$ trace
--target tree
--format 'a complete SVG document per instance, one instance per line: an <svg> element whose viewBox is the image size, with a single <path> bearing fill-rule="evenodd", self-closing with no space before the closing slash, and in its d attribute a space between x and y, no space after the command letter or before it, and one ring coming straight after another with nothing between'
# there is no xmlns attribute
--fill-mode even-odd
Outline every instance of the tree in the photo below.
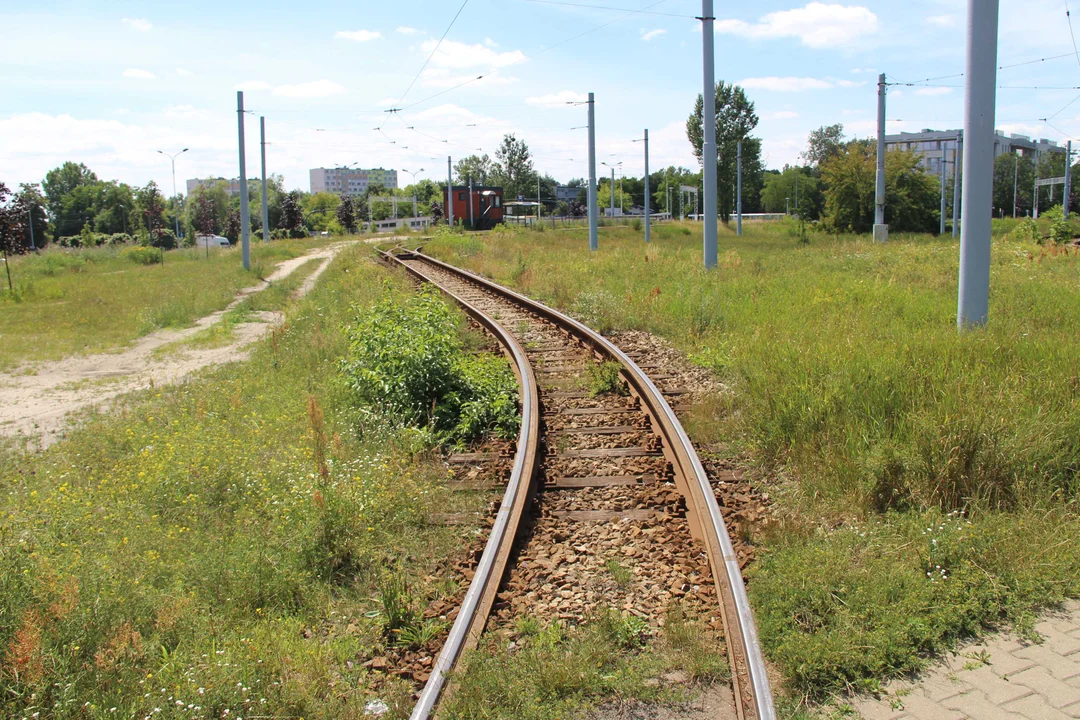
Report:
<svg viewBox="0 0 1080 720"><path fill-rule="evenodd" d="M305 225L314 232L333 231L331 224L336 223L336 214L341 201L338 195L327 192L319 192L306 196L301 203Z"/></svg>
<svg viewBox="0 0 1080 720"><path fill-rule="evenodd" d="M80 187L96 183L99 178L83 163L65 162L63 165L48 172L42 184L47 203L48 212L54 223L58 223L62 217L64 198ZM65 230L71 230L70 234L75 234L84 223L85 219L76 226L65 223ZM62 234L58 231L58 237Z"/></svg>
<svg viewBox="0 0 1080 720"><path fill-rule="evenodd" d="M33 218L33 246L39 249L45 247L49 243L48 230L48 222L46 214L46 201L36 184L22 183L19 191L14 198L19 207L18 214L26 235L25 241L26 247L30 248L30 219Z"/></svg>
<svg viewBox="0 0 1080 720"><path fill-rule="evenodd" d="M497 185L503 186L505 197L515 198L519 195L528 196L531 192L535 192L536 175L527 143L523 140L518 140L513 133L505 135L496 152L496 161L491 181Z"/></svg>
<svg viewBox="0 0 1080 720"><path fill-rule="evenodd" d="M1011 217L1013 212L1014 197L1014 187L1016 191L1017 215L1022 218L1031 210L1035 168L1034 160L1029 157L1022 157L1012 153L1006 153L995 158L994 167L993 198L993 213L995 217Z"/></svg>
<svg viewBox="0 0 1080 720"><path fill-rule="evenodd" d="M818 220L824 207L824 196L821 189L821 181L810 172L808 168L790 167L784 167L783 173L766 173L761 194L762 206L765 212L785 212L789 207L793 213L796 209L796 196L798 199L799 216L808 220ZM798 179L798 186L796 192L796 175Z"/></svg>
<svg viewBox="0 0 1080 720"><path fill-rule="evenodd" d="M352 196L346 193L341 195L339 204L336 214L338 222L347 232L351 233L355 231L356 225L356 218Z"/></svg>
<svg viewBox="0 0 1080 720"><path fill-rule="evenodd" d="M718 210L724 222L728 221L735 205L734 199L736 183L737 145L741 139L743 147L743 184L744 198L760 198L762 165L760 160L761 140L750 135L759 122L753 103L749 101L741 87L720 80L716 87L715 105L717 152L717 194ZM694 154L701 164L704 131L703 116L703 97L698 95L694 109L686 124L687 136L692 145Z"/></svg>
<svg viewBox="0 0 1080 720"><path fill-rule="evenodd" d="M301 193L295 190L286 194L282 200L282 214L279 227L287 231L291 237L304 237L306 234L303 229L304 218L301 200Z"/></svg>
<svg viewBox="0 0 1080 720"><path fill-rule="evenodd" d="M240 240L242 232L242 221L241 214L239 209L233 208L228 211L224 232L225 236L231 243L235 244Z"/></svg>
<svg viewBox="0 0 1080 720"><path fill-rule="evenodd" d="M838 123L830 126L822 126L809 134L807 151L802 155L807 163L818 169L824 162L842 152L844 141L844 128L842 124Z"/></svg>
<svg viewBox="0 0 1080 720"><path fill-rule="evenodd" d="M837 232L867 233L871 231L874 222L876 162L876 146L869 140L855 140L846 144L841 153L827 160L821 168L822 180L826 184L824 221L827 227ZM939 227L939 190L937 179L930 176L920 164L921 156L913 152L893 150L886 153L886 222L895 232L934 232Z"/></svg>
<svg viewBox="0 0 1080 720"><path fill-rule="evenodd" d="M443 212L441 204L437 201L431 201L430 212L432 219L432 223L437 225L443 216Z"/></svg>
<svg viewBox="0 0 1080 720"><path fill-rule="evenodd" d="M171 237L171 233L166 232L164 225L164 212L165 206L163 197L154 181L150 181L147 185L137 191L135 199L135 204L139 211L138 216L143 218L149 237L149 243L156 247L166 248L175 246L175 238Z"/></svg>
<svg viewBox="0 0 1080 720"><path fill-rule="evenodd" d="M214 199L210 193L196 192L190 199L189 204L194 215L194 226L199 235L211 236L216 234L218 223Z"/></svg>
<svg viewBox="0 0 1080 720"><path fill-rule="evenodd" d="M20 236L17 216L18 210L15 203L10 200L11 194L5 184L0 181L0 251L2 251L9 291L13 291L13 285L11 273L9 256L17 251Z"/></svg>
<svg viewBox="0 0 1080 720"><path fill-rule="evenodd" d="M134 207L134 191L130 186L116 181L98 182L95 186L98 192L94 207L93 225L96 232L111 234L130 231L130 223L128 216Z"/></svg>
<svg viewBox="0 0 1080 720"><path fill-rule="evenodd" d="M606 209L610 209L612 196L610 178L606 182L602 181L597 193L597 201L599 212L604 215ZM614 204L617 209L621 207L625 210L629 210L634 204L633 198L629 193L619 189L619 183L617 179L615 186L615 193Z"/></svg>
<svg viewBox="0 0 1080 720"><path fill-rule="evenodd" d="M475 185L487 185L494 171L494 166L490 157L486 153L482 155L470 155L458 161L454 166L455 184L465 185L469 182L470 178Z"/></svg>

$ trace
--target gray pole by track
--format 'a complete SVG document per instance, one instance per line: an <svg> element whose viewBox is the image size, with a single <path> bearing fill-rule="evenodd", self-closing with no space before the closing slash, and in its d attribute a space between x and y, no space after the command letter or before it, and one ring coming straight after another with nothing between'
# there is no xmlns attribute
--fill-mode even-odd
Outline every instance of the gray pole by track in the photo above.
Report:
<svg viewBox="0 0 1080 720"><path fill-rule="evenodd" d="M995 106L999 0L968 0L965 98L963 202L957 324L960 331L987 323L991 249Z"/></svg>
<svg viewBox="0 0 1080 720"><path fill-rule="evenodd" d="M615 198L614 194L615 190L615 171L614 167L611 167L611 185L610 190L611 194L610 205L610 215L614 218L615 214L614 212Z"/></svg>
<svg viewBox="0 0 1080 720"><path fill-rule="evenodd" d="M1071 179L1071 168L1072 142L1070 139L1067 144L1063 194L1063 215L1065 219L1068 219L1070 211Z"/></svg>
<svg viewBox="0 0 1080 720"><path fill-rule="evenodd" d="M28 203L29 228L30 250L36 252L33 224L33 203Z"/></svg>
<svg viewBox="0 0 1080 720"><path fill-rule="evenodd" d="M704 209L703 244L704 266L708 268L715 268L718 263L717 173L717 157L715 103L714 18L712 0L702 0L703 62L703 144L702 149Z"/></svg>
<svg viewBox="0 0 1080 720"><path fill-rule="evenodd" d="M947 165L946 160L946 152L943 148L942 153L940 167L940 191L941 195L940 200L940 220L939 235L944 235L945 231L947 205L946 204L946 169Z"/></svg>
<svg viewBox="0 0 1080 720"><path fill-rule="evenodd" d="M262 175L261 186L261 217L263 241L268 243L270 238L268 222L267 174L266 171L266 150L265 127L265 117L260 116L261 170Z"/></svg>
<svg viewBox="0 0 1080 720"><path fill-rule="evenodd" d="M1014 182L1013 211L1012 216L1014 220L1017 216L1018 194L1018 179L1019 157L1014 152Z"/></svg>
<svg viewBox="0 0 1080 720"><path fill-rule="evenodd" d="M736 196L737 236L742 236L742 140L737 142L737 185Z"/></svg>
<svg viewBox="0 0 1080 720"><path fill-rule="evenodd" d="M1038 216L1038 196L1039 164L1039 155L1036 149L1034 178L1033 193L1032 210L1031 217L1036 220Z"/></svg>
<svg viewBox="0 0 1080 720"><path fill-rule="evenodd" d="M452 174L452 161L449 155L447 160L448 166L448 175L447 198L447 206L446 210L448 225L452 227L454 225L453 214L453 197Z"/></svg>
<svg viewBox="0 0 1080 720"><path fill-rule="evenodd" d="M960 190L960 167L962 159L962 134L958 134L956 140L956 146L954 154L954 167L952 200L953 204L952 211L952 237L957 239L959 232L959 214L960 206L957 201Z"/></svg>
<svg viewBox="0 0 1080 720"><path fill-rule="evenodd" d="M886 82L886 76L883 72L879 75L878 90L877 127L877 163L875 193L875 222L873 230L873 239L878 242L886 242L888 235L888 227L885 223L885 142L886 98L887 87Z"/></svg>
<svg viewBox="0 0 1080 720"><path fill-rule="evenodd" d="M588 153L589 181L587 193L589 228L589 247L592 252L598 250L598 217L597 194L595 135L595 106L594 93L590 92L588 96Z"/></svg>
<svg viewBox="0 0 1080 720"><path fill-rule="evenodd" d="M237 91L238 115L240 194L242 262L245 269L250 270L250 230L249 201L246 168L244 122L243 91Z"/></svg>
<svg viewBox="0 0 1080 720"><path fill-rule="evenodd" d="M473 182L471 176L468 178L469 198L468 206L469 214L469 223L470 229L475 229L475 225L473 203Z"/></svg>
<svg viewBox="0 0 1080 720"><path fill-rule="evenodd" d="M644 129L644 153L645 161L644 194L644 210L645 214L644 237L646 243L649 243L651 238L650 233L650 200L649 155L649 150L648 129Z"/></svg>

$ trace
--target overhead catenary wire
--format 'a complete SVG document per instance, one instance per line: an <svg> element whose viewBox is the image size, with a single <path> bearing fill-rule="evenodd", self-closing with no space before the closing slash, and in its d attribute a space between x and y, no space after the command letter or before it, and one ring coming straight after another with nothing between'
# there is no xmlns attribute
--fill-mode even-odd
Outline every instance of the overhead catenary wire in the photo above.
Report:
<svg viewBox="0 0 1080 720"><path fill-rule="evenodd" d="M602 10L626 12L628 8L623 8L608 6L591 4L567 2L558 0L523 0L526 2L551 5ZM636 12L639 14L690 19L698 19L693 15L689 15L673 13L668 13L643 10Z"/></svg>

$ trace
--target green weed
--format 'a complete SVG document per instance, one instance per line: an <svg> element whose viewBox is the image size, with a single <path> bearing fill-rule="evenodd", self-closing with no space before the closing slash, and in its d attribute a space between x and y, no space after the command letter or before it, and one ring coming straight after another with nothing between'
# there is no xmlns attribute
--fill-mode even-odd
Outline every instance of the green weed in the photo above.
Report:
<svg viewBox="0 0 1080 720"><path fill-rule="evenodd" d="M596 396L605 394L628 395L628 390L620 375L623 366L615 361L607 361L602 363L589 365L587 369L588 385L591 395Z"/></svg>

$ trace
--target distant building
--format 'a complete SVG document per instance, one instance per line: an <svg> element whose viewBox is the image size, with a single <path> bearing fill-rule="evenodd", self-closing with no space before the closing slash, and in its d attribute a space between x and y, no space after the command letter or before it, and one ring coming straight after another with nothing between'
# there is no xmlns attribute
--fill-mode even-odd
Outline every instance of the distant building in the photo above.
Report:
<svg viewBox="0 0 1080 720"><path fill-rule="evenodd" d="M957 140L963 132L959 130L950 130L940 131L924 129L916 133L902 132L898 134L885 136L886 150L900 149L917 152L923 154L922 165L932 174L939 174L941 158L944 151L945 162L950 164L956 162ZM995 132L994 157L1008 153L1015 153L1025 157L1034 157L1049 153L1064 153L1065 149L1053 141L1042 139L1035 141L1023 135Z"/></svg>
<svg viewBox="0 0 1080 720"><path fill-rule="evenodd" d="M364 194L370 186L379 185L389 190L398 189L398 179L396 170L387 170L382 168L370 169L346 168L318 168L310 170L310 187L312 193L325 192L358 196Z"/></svg>
<svg viewBox="0 0 1080 720"><path fill-rule="evenodd" d="M211 188L217 186L219 183L223 185L227 193L230 197L239 195L240 191L240 183L239 178L227 179L220 177L216 178L194 179L186 180L187 195L190 195L197 189L201 187ZM251 181L253 180L249 179L249 189Z"/></svg>
<svg viewBox="0 0 1080 720"><path fill-rule="evenodd" d="M585 189L584 187L570 186L562 186L560 185L555 187L555 198L556 202L564 202L569 203L577 200L581 191Z"/></svg>

